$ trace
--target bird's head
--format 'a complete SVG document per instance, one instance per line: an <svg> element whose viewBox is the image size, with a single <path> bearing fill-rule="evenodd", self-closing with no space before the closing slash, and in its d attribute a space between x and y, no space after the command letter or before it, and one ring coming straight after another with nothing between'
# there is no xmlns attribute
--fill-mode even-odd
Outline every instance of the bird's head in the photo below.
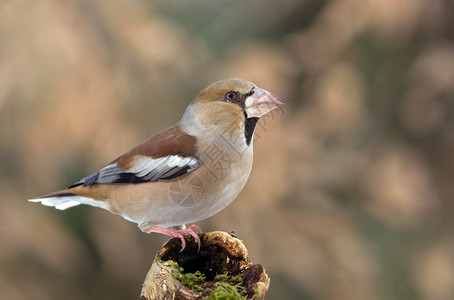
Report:
<svg viewBox="0 0 454 300"><path fill-rule="evenodd" d="M249 145L257 122L260 117L284 103L280 98L248 81L241 79L231 78L218 81L210 85L201 91L187 108L181 122L183 130L200 138L212 140L220 138L225 139L236 139L245 144ZM244 134L244 139L237 137L241 134Z"/></svg>

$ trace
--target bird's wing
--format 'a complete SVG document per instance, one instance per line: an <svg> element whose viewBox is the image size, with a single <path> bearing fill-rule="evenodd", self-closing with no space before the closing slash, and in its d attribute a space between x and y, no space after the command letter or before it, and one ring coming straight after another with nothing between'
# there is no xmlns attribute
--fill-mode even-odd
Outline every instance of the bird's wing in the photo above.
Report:
<svg viewBox="0 0 454 300"><path fill-rule="evenodd" d="M178 123L152 137L143 143L118 158L95 173L78 181L69 188L82 185L89 186L96 183L101 184L138 183L172 179L185 174L194 170L200 165L200 161L196 153L196 138L183 132Z"/></svg>

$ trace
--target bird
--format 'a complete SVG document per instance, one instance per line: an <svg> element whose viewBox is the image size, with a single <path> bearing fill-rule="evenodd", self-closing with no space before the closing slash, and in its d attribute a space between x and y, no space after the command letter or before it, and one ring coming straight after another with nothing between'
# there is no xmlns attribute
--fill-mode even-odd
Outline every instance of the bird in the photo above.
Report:
<svg viewBox="0 0 454 300"><path fill-rule="evenodd" d="M164 130L156 134L106 165L91 175L81 179L65 189L28 200L63 210L83 204L101 208L135 223L145 233L158 233L181 239L181 252L186 248L185 235L192 235L200 251L200 239L197 233L202 231L194 224L187 228L186 224L195 223L215 215L229 205L239 194L245 185L251 172L253 160L253 136L259 118L283 104L282 99L246 80L235 78L228 78L213 83L201 91L186 108L180 121Z"/></svg>

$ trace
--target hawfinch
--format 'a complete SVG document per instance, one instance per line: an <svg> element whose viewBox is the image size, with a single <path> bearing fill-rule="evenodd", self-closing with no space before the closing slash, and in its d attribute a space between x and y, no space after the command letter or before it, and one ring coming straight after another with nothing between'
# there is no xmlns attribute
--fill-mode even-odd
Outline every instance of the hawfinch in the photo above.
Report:
<svg viewBox="0 0 454 300"><path fill-rule="evenodd" d="M186 229L185 225L205 219L218 213L233 201L244 187L251 171L253 159L253 134L259 118L283 103L280 98L248 81L240 79L225 79L212 84L200 92L186 109L180 122L153 136L141 144L122 155L93 174L78 181L66 189L45 195L28 201L36 202L62 210L82 204L103 208L128 220L137 223L140 229L147 233L154 232L180 238L183 250L185 246L184 234L192 234L200 249L200 240L194 230L200 230L195 224Z"/></svg>

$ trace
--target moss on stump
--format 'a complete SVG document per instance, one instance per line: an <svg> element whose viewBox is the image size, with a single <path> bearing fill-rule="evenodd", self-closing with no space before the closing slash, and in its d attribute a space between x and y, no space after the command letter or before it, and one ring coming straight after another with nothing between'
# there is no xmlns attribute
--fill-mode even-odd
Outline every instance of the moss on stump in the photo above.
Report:
<svg viewBox="0 0 454 300"><path fill-rule="evenodd" d="M144 282L139 300L176 299L214 299L264 299L270 283L270 279L261 265L253 264L249 258L247 249L241 241L229 233L218 231L200 234L201 246L199 253L193 238L188 236L185 250L181 253L181 241L177 238L170 239L160 250L156 256Z"/></svg>

